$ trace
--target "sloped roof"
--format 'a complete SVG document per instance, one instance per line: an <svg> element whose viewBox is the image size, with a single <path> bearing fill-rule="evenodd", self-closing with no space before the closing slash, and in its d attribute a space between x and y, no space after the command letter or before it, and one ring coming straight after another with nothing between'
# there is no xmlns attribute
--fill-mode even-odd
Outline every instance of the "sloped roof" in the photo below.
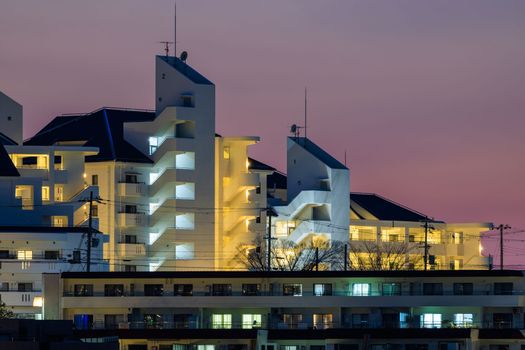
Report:
<svg viewBox="0 0 525 350"><path fill-rule="evenodd" d="M376 194L370 193L364 193L350 192L350 205L352 213L361 219L366 219L370 217L374 217L378 220L393 221L402 221L417 222L427 220L434 222L439 222L429 218L428 216L424 214Z"/></svg>
<svg viewBox="0 0 525 350"><path fill-rule="evenodd" d="M155 113L151 111L120 109L110 108L103 108L87 114L79 115L59 116L55 118L33 137L23 143L26 145L52 145L58 142L77 141L86 141L84 146L98 147L100 152L96 155L86 157L86 162L116 161L146 163L152 163L152 160L124 139L123 130L123 126L124 122L135 122L150 121L155 119Z"/></svg>
<svg viewBox="0 0 525 350"><path fill-rule="evenodd" d="M293 141L298 145L302 147L310 153L329 167L333 169L348 169L347 167L317 145L309 139L304 137L289 137L289 139Z"/></svg>
<svg viewBox="0 0 525 350"><path fill-rule="evenodd" d="M258 170L273 171L277 170L276 169L264 163L254 159L250 157L248 157L249 165L249 169Z"/></svg>
<svg viewBox="0 0 525 350"><path fill-rule="evenodd" d="M201 74L186 63L176 57L172 56L156 56L158 57L167 63L179 72L196 84L207 85L215 85Z"/></svg>
<svg viewBox="0 0 525 350"><path fill-rule="evenodd" d="M0 132L0 144L3 145L18 145L17 142L16 142L6 135Z"/></svg>
<svg viewBox="0 0 525 350"><path fill-rule="evenodd" d="M0 176L2 177L15 176L21 176L12 162L7 152L2 144L0 144Z"/></svg>

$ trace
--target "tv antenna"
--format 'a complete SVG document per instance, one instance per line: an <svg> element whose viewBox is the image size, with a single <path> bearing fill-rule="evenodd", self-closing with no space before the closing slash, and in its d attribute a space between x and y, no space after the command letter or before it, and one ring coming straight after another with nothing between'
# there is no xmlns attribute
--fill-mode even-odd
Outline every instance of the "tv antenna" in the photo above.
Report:
<svg viewBox="0 0 525 350"><path fill-rule="evenodd" d="M165 45L164 49L166 57L170 56L169 55L169 45L174 44L174 42L168 41L161 41L158 43L160 43Z"/></svg>
<svg viewBox="0 0 525 350"><path fill-rule="evenodd" d="M304 134L305 140L307 137L307 89L305 86L304 93Z"/></svg>
<svg viewBox="0 0 525 350"><path fill-rule="evenodd" d="M188 53L187 51L183 51L180 56L180 60L183 62L187 62L186 61L188 57Z"/></svg>
<svg viewBox="0 0 525 350"><path fill-rule="evenodd" d="M173 40L174 55L176 58L177 54L176 46L177 38L177 14L176 1L174 4L174 42Z"/></svg>
<svg viewBox="0 0 525 350"><path fill-rule="evenodd" d="M294 136L295 137L299 137L300 135L300 129L305 129L303 128L305 127L294 124L290 126L290 131Z"/></svg>

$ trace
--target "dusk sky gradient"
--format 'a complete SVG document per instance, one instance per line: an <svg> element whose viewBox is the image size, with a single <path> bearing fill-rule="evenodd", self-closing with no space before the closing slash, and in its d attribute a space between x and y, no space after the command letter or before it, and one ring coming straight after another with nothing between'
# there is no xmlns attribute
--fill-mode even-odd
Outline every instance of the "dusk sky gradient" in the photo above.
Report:
<svg viewBox="0 0 525 350"><path fill-rule="evenodd" d="M188 62L216 84L217 132L226 135L260 135L263 141L252 148L252 156L285 171L286 139L291 123L302 123L304 86L308 87L309 137L343 162L346 149L353 191L376 192L439 219L462 222L479 221L511 224L516 232L525 226L525 0L492 1L368 0L224 1L178 0L178 51L189 51ZM103 106L154 108L154 54L163 54L161 40L173 40L173 0L167 0L48 0L44 1L2 0L0 4L0 90L24 105L25 137L31 136L55 116L63 113L88 112ZM524 263L525 244L508 240L510 263ZM522 239L525 233L509 235L509 239Z"/></svg>

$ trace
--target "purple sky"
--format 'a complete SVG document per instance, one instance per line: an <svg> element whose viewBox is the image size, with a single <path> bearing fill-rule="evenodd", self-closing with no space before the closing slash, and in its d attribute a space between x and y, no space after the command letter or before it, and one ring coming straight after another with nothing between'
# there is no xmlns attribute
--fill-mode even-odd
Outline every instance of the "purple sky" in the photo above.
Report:
<svg viewBox="0 0 525 350"><path fill-rule="evenodd" d="M352 174L351 185L353 191L377 192L437 218L453 221L488 221L510 224L519 230L525 227L525 0L379 1L248 1L178 0L178 48L189 51L189 62L217 85L217 131L226 135L260 135L263 141L253 148L251 155L285 170L285 140L291 123L302 123L304 86L309 90L309 137L342 161L346 149ZM0 4L0 89L24 105L25 119L25 137L30 137L56 114L88 111L104 106L151 108L154 104L154 55L162 52L161 40L173 40L172 0L50 1L2 0ZM515 254L525 254L525 247L515 250ZM520 256L509 257L515 263Z"/></svg>

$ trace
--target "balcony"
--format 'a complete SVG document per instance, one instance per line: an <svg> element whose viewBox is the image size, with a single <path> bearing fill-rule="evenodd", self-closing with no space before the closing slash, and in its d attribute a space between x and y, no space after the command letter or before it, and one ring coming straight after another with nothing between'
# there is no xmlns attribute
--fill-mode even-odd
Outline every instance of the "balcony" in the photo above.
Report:
<svg viewBox="0 0 525 350"><path fill-rule="evenodd" d="M241 173L240 176L239 182L240 186L258 186L260 185L260 181L259 176L257 173L250 173L246 172L248 173Z"/></svg>
<svg viewBox="0 0 525 350"><path fill-rule="evenodd" d="M140 197L146 195L147 193L147 188L145 184L146 183L133 183L119 182L118 185L118 192L120 196Z"/></svg>
<svg viewBox="0 0 525 350"><path fill-rule="evenodd" d="M33 305L34 298L42 294L40 290L20 291L14 290L16 291L0 291L2 298L2 302L9 306L19 306L32 307Z"/></svg>
<svg viewBox="0 0 525 350"><path fill-rule="evenodd" d="M119 212L118 215L118 222L121 227L141 227L146 225L147 218L144 212L137 212L133 213L125 212Z"/></svg>
<svg viewBox="0 0 525 350"><path fill-rule="evenodd" d="M144 243L118 243L117 248L117 250L119 257L133 258L136 257L142 257L146 256L146 248Z"/></svg>

